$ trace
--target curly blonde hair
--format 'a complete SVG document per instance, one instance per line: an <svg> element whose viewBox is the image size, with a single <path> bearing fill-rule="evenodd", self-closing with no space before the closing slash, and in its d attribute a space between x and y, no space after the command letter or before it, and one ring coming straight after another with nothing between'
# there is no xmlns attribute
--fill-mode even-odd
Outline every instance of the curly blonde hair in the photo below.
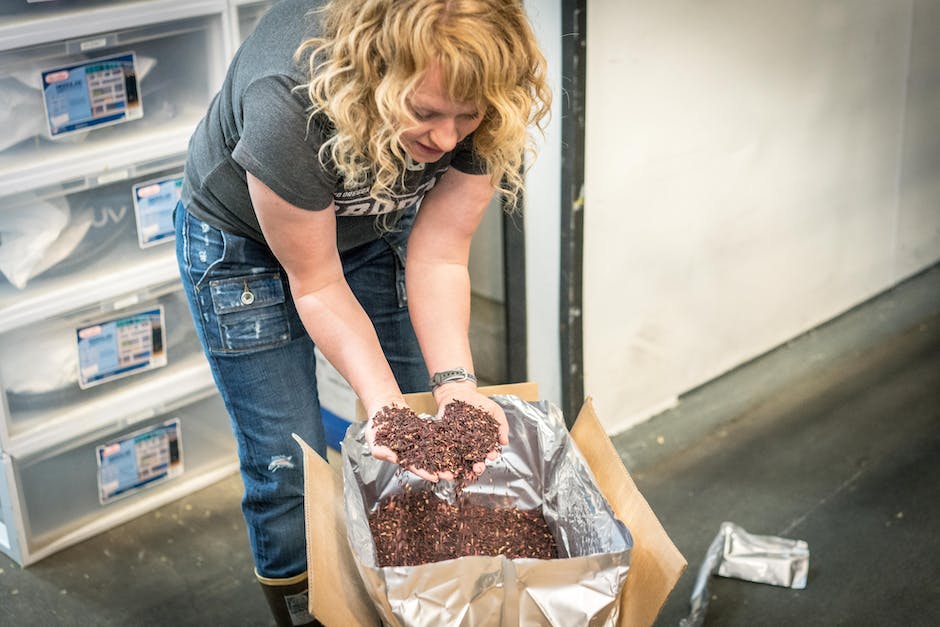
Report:
<svg viewBox="0 0 940 627"><path fill-rule="evenodd" d="M320 10L321 34L302 43L296 57L308 59L310 81L303 86L312 104L311 115L326 114L336 131L321 148L321 162L330 157L349 188L363 185L372 177L371 195L378 200L388 200L398 179L402 177L409 159L400 141L409 124L417 124L407 102L431 64L439 63L448 95L456 102L473 102L485 107L482 122L473 135L474 157L484 164L494 186L514 200L523 186L523 169L529 156L535 153L529 126L544 130L552 96L545 77L546 63L536 41L520 0L333 0Z"/></svg>

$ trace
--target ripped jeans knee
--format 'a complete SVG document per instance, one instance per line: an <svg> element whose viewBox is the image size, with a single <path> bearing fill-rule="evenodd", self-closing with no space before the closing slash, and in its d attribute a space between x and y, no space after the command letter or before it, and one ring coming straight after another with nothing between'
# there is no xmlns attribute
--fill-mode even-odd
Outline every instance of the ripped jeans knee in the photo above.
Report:
<svg viewBox="0 0 940 627"><path fill-rule="evenodd" d="M268 470L272 472L282 469L290 470L295 468L292 455L276 455L271 457L271 461L268 466Z"/></svg>
<svg viewBox="0 0 940 627"><path fill-rule="evenodd" d="M306 543L303 501L303 472L300 453L289 452L266 456L267 463L250 470L243 465L242 477L245 483L245 493L241 503L246 522L256 568L260 576L279 579L294 576L306 570Z"/></svg>

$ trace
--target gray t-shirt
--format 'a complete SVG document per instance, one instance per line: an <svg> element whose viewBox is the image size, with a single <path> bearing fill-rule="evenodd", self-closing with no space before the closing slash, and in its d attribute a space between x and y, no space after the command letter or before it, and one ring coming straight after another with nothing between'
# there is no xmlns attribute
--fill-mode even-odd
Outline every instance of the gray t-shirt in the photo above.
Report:
<svg viewBox="0 0 940 627"><path fill-rule="evenodd" d="M378 214L391 214L383 222L394 225L403 210L417 203L450 166L467 173L483 173L481 165L472 152L472 134L437 162L425 164L423 168L406 171L402 187L393 190L392 203L379 203L369 196L370 185L347 190L343 180L331 163L321 164L317 150L331 134L332 123L322 114L308 122L309 100L304 89L293 89L306 81L307 66L303 60L295 64L294 53L302 42L317 33L316 14L310 12L323 4L318 0L282 0L271 9L236 53L223 84L190 140L182 194L183 205L196 217L217 228L265 243L247 188L246 170L288 202L306 210L323 210L335 202L337 217L337 243L341 252L378 238L383 231L375 221Z"/></svg>

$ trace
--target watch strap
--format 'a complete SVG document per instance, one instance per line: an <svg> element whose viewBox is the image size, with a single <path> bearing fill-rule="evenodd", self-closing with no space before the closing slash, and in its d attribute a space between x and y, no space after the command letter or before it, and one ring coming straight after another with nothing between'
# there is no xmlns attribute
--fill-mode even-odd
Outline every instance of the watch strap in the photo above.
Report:
<svg viewBox="0 0 940 627"><path fill-rule="evenodd" d="M463 368L452 369L434 373L429 382L432 392L445 383L463 381L471 381L475 383L477 380L474 374Z"/></svg>

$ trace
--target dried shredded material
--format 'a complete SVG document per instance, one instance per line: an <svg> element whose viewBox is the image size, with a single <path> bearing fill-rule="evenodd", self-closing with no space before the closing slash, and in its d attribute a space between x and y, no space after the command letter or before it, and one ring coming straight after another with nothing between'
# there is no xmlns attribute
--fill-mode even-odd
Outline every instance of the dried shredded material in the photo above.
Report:
<svg viewBox="0 0 940 627"><path fill-rule="evenodd" d="M446 407L441 420L422 419L409 408L385 406L374 416L375 444L388 447L397 454L399 465L407 468L413 466L432 473L452 472L459 487L474 478L473 467L476 463L483 462L490 451L498 448L498 423L491 415L482 409L461 401L452 401Z"/></svg>
<svg viewBox="0 0 940 627"><path fill-rule="evenodd" d="M524 558L553 559L558 555L556 542L541 512L537 510L524 510L512 507L490 508L468 502L465 497L460 497L451 505L429 491L406 489L403 493L386 498L369 516L369 524L375 545L377 562L380 567L393 566L412 566L472 555L494 556L502 555L510 559Z"/></svg>

